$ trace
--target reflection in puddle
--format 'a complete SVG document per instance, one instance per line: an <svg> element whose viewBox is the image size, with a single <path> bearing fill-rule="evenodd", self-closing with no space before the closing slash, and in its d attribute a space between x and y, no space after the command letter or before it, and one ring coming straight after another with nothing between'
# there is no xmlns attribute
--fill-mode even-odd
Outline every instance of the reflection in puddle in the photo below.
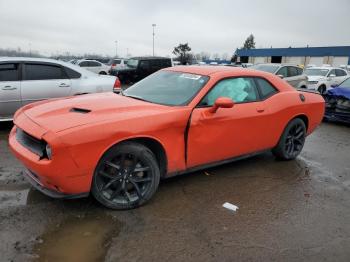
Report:
<svg viewBox="0 0 350 262"><path fill-rule="evenodd" d="M98 216L89 215L83 218L75 217L71 217L53 228L42 236L34 250L38 257L36 261L62 261L66 262L75 261L82 261L86 262L93 261L103 261L109 246L111 238L118 234L120 226L112 217L102 214Z"/></svg>

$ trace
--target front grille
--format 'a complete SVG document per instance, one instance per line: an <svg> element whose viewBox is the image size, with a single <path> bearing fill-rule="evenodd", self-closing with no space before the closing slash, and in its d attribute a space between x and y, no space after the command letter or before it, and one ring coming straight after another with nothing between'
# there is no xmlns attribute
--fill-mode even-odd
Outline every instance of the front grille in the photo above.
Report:
<svg viewBox="0 0 350 262"><path fill-rule="evenodd" d="M17 128L16 133L16 138L17 140L21 145L40 157L41 158L43 158L45 155L46 149L46 142L42 140L40 140L30 135L21 129L19 128Z"/></svg>

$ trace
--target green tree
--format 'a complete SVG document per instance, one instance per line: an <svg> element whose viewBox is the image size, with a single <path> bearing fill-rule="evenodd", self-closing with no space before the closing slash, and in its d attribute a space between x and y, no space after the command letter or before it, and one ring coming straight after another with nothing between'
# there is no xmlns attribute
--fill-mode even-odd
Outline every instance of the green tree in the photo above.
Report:
<svg viewBox="0 0 350 262"><path fill-rule="evenodd" d="M245 41L243 47L243 49L251 49L255 48L255 46L254 35L252 34L251 33Z"/></svg>
<svg viewBox="0 0 350 262"><path fill-rule="evenodd" d="M177 58L180 62L183 66L184 65L191 62L192 58L192 56L189 52L191 51L190 45L189 47L188 43L182 44L181 43L176 47L175 48L174 47L173 54L177 56Z"/></svg>

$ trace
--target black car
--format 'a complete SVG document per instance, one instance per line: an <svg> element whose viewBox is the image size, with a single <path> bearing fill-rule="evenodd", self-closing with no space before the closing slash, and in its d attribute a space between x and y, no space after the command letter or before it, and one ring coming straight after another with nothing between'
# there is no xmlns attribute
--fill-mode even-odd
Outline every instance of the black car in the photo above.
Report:
<svg viewBox="0 0 350 262"><path fill-rule="evenodd" d="M133 57L128 60L125 68L119 68L111 69L109 73L113 75L118 77L122 84L129 84L134 83L161 69L172 66L172 62L170 58L162 57Z"/></svg>

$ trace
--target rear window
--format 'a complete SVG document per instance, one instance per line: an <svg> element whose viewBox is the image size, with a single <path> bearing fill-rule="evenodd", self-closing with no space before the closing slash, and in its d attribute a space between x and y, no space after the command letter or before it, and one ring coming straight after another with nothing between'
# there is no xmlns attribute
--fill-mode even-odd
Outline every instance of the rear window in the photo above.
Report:
<svg viewBox="0 0 350 262"><path fill-rule="evenodd" d="M261 96L262 99L265 99L269 97L278 92L276 88L272 86L269 82L264 79L260 78L256 78L256 82L257 81Z"/></svg>
<svg viewBox="0 0 350 262"><path fill-rule="evenodd" d="M19 79L19 75L18 68L19 64L14 63L10 63L8 64L0 64L0 81L18 81Z"/></svg>
<svg viewBox="0 0 350 262"><path fill-rule="evenodd" d="M66 73L69 79L77 79L81 77L81 74L78 72L74 71L74 70L67 67L64 67Z"/></svg>

